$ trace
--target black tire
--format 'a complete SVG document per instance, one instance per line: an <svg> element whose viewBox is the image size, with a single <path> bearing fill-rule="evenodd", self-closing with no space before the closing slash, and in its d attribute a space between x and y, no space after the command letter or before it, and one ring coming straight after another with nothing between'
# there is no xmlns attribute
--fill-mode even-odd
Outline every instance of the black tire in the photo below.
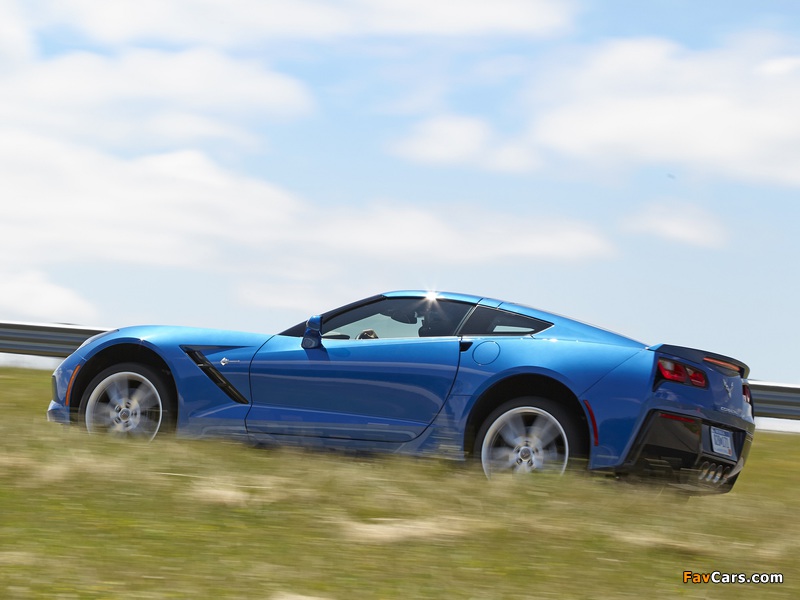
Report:
<svg viewBox="0 0 800 600"><path fill-rule="evenodd" d="M90 433L104 433L118 437L137 438L149 441L160 434L174 430L176 419L176 404L171 390L160 373L147 365L136 363L121 363L104 369L92 379L82 396L79 410L80 420Z"/></svg>
<svg viewBox="0 0 800 600"><path fill-rule="evenodd" d="M585 468L588 449L587 436L577 419L560 403L548 398L531 396L515 398L500 405L488 416L479 429L473 449L473 456L479 460L486 476L490 478L502 472L520 473L531 472L553 472L561 475L567 468Z"/></svg>

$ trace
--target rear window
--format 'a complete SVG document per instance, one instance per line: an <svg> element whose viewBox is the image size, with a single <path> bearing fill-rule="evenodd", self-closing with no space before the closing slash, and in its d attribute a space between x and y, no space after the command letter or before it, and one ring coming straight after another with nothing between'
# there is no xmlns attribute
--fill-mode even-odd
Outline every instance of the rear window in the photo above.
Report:
<svg viewBox="0 0 800 600"><path fill-rule="evenodd" d="M478 306L464 325L459 333L463 335L507 335L514 336L535 334L550 327L552 323L520 314L482 306Z"/></svg>

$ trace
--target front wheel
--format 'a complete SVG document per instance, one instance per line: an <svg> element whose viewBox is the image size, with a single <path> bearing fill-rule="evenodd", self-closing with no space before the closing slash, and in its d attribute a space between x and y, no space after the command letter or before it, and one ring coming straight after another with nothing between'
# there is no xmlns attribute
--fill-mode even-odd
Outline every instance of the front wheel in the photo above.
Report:
<svg viewBox="0 0 800 600"><path fill-rule="evenodd" d="M89 433L104 433L117 437L129 437L150 441L160 432L173 426L174 413L171 394L161 375L148 366L134 363L123 363L106 369L93 378L82 397L80 408L80 415Z"/></svg>
<svg viewBox="0 0 800 600"><path fill-rule="evenodd" d="M475 445L475 453L479 453L482 466L487 477L502 473L522 473L545 472L561 474L579 457L585 456L586 441L572 415L560 404L547 398L523 397L506 402L491 413L479 430Z"/></svg>

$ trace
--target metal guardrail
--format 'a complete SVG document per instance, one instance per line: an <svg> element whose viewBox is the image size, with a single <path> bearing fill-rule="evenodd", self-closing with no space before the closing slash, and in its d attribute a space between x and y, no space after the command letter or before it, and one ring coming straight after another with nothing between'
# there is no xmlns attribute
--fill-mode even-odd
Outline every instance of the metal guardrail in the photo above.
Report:
<svg viewBox="0 0 800 600"><path fill-rule="evenodd" d="M791 385L757 381L749 381L754 408L755 417L762 417L792 419L800 419L800 385Z"/></svg>
<svg viewBox="0 0 800 600"><path fill-rule="evenodd" d="M51 357L66 357L79 347L87 338L109 330L74 325L18 323L14 322L0 322L0 353L7 353ZM800 419L800 385L790 385L749 380L756 417Z"/></svg>
<svg viewBox="0 0 800 600"><path fill-rule="evenodd" d="M0 322L0 352L33 356L56 357L66 357L81 345L87 338L108 330L73 325L51 324L38 324L7 322Z"/></svg>

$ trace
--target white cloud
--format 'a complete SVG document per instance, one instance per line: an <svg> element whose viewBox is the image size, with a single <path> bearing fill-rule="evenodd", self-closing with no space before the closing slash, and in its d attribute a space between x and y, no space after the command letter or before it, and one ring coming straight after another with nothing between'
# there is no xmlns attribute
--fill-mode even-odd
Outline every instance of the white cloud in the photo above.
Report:
<svg viewBox="0 0 800 600"><path fill-rule="evenodd" d="M241 283L236 290L236 296L241 305L275 309L294 310L307 309L311 311L320 309L314 307L318 300L318 292L314 283L307 281L293 281L268 282L250 281Z"/></svg>
<svg viewBox="0 0 800 600"><path fill-rule="evenodd" d="M230 256L235 256L234 267L283 254L290 245L297 260L348 256L363 260L377 257L441 264L457 264L519 258L578 260L610 255L611 247L603 236L582 222L546 221L477 208L437 206L423 209L401 201L357 209L313 207L277 186L223 169L199 151L183 151L131 159L116 158L100 151L19 132L7 132L0 140L0 178L4 185L3 219L0 227L0 265L11 260L30 265L71 263L84 261L148 265L214 268L229 268ZM464 245L465 238L477 242Z"/></svg>
<svg viewBox="0 0 800 600"><path fill-rule="evenodd" d="M542 165L542 161L536 153L524 140L513 139L509 141L497 141L494 146L488 151L476 165L491 171L514 173L520 173L532 171Z"/></svg>
<svg viewBox="0 0 800 600"><path fill-rule="evenodd" d="M196 265L216 258L218 241L233 241L246 247L253 246L270 237L281 238L286 224L298 208L298 201L276 186L229 172L219 167L198 151L184 151L130 160L116 158L92 149L17 132L7 132L0 139L0 178L3 182L3 216L0 231L0 264L9 257L31 264L54 263L85 260L164 265Z"/></svg>
<svg viewBox="0 0 800 600"><path fill-rule="evenodd" d="M532 172L549 167L569 168L581 163L594 169L659 164L682 167L714 177L800 186L800 120L796 115L800 97L800 53L785 41L768 35L735 37L717 48L693 50L667 39L651 38L616 39L553 55L552 59L534 63L509 57L481 64L466 82L450 77L450 96L457 94L459 84L491 88L492 65L497 64L497 78L526 76L530 81L528 92L513 100L513 109L523 111L513 135L504 134L494 125L494 112L465 116L448 114L440 89L435 114L415 123L406 135L388 147L391 152L414 161L437 165L460 165L492 171Z"/></svg>
<svg viewBox="0 0 800 600"><path fill-rule="evenodd" d="M576 4L559 0L443 0L434 3L424 0L293 0L289 2L278 0L238 0L197 2L193 0L118 0L98 3L93 0L41 0L28 7L42 25L57 25L77 29L94 39L109 43L129 43L133 41L165 40L174 43L238 46L274 40L299 39L327 39L335 37L384 35L401 36L416 35L461 36L503 35L544 36L564 31L570 26Z"/></svg>
<svg viewBox="0 0 800 600"><path fill-rule="evenodd" d="M671 200L665 200L657 204L650 205L637 214L632 215L623 222L624 229L631 232L648 235L654 235L672 241L694 246L714 248L721 248L727 243L729 236L728 232L721 220L712 213L698 206Z"/></svg>
<svg viewBox="0 0 800 600"><path fill-rule="evenodd" d="M412 287L439 289L439 283L430 283L431 278L442 278L451 281L455 273L483 273L493 265L502 268L525 261L535 271L534 265L605 260L616 256L615 245L595 228L584 222L561 219L538 219L470 206L418 208L399 202L385 202L353 210L316 211L291 230L291 252L271 252L261 249L264 265L261 276L251 276L236 285L235 298L244 306L288 312L298 321L312 314L382 290ZM271 255L281 256L279 261L268 260ZM292 320L288 319L280 325L286 327Z"/></svg>
<svg viewBox="0 0 800 600"><path fill-rule="evenodd" d="M18 63L27 61L33 54L34 45L32 33L29 24L24 18L18 6L12 2L1 2L0 7L0 73Z"/></svg>
<svg viewBox="0 0 800 600"><path fill-rule="evenodd" d="M363 19L357 19L362 30L375 33L392 34L471 35L504 34L525 34L542 35L564 30L571 18L572 3L543 0L496 0L489 2L482 0L455 0L435 2L424 0L362 0L348 3L349 14L363 14Z"/></svg>
<svg viewBox="0 0 800 600"><path fill-rule="evenodd" d="M229 58L215 51L199 49L180 52L133 50L110 56L79 52L20 66L12 71L0 74L0 126L24 127L51 136L70 137L129 149L138 145L153 146L188 142L210 138L226 138L237 142L250 141L252 137L245 128L246 119L295 116L308 113L313 105L311 95L299 81L250 61Z"/></svg>
<svg viewBox="0 0 800 600"><path fill-rule="evenodd" d="M335 280L328 273L324 281L324 295L320 290L320 279L304 280L297 276L284 279L273 279L269 281L242 281L234 291L236 301L242 306L281 312L289 316L275 325L277 331L287 328L314 314L346 304L360 297L367 297L378 292L373 278Z"/></svg>
<svg viewBox="0 0 800 600"><path fill-rule="evenodd" d="M630 165L667 162L732 178L800 185L800 121L796 116L800 93L799 55L782 53L771 38L738 39L719 49L693 51L662 39L635 39L607 42L587 50L579 61L554 65L547 77L537 77L531 112L531 143L534 148L597 163Z"/></svg>
<svg viewBox="0 0 800 600"><path fill-rule="evenodd" d="M394 144L393 149L399 155L422 162L453 164L475 160L484 150L491 135L490 126L480 119L456 116L442 116L429 119L416 125L408 137Z"/></svg>
<svg viewBox="0 0 800 600"><path fill-rule="evenodd" d="M386 203L351 212L339 210L323 216L329 235L318 235L318 243L332 251L385 261L395 261L406 264L410 263L463 265L468 264L486 264L503 260L544 260L551 261L590 260L608 258L615 253L614 247L602 234L586 223L567 220L541 219L471 206L419 208L400 202Z"/></svg>
<svg viewBox="0 0 800 600"><path fill-rule="evenodd" d="M758 67L758 72L772 76L784 76L800 69L800 56L783 56L778 58L768 59L762 62Z"/></svg>
<svg viewBox="0 0 800 600"><path fill-rule="evenodd" d="M519 172L531 169L539 163L530 147L518 141L502 141L492 130L490 126L485 120L472 117L453 115L442 115L426 119L416 124L405 138L396 141L389 146L389 150L396 155L421 163L449 165L465 165L496 171Z"/></svg>
<svg viewBox="0 0 800 600"><path fill-rule="evenodd" d="M91 321L97 313L96 309L76 292L50 281L45 273L35 270L19 272L0 270L0 311L4 318L13 318L21 320L39 320L59 322L75 322L79 323Z"/></svg>

